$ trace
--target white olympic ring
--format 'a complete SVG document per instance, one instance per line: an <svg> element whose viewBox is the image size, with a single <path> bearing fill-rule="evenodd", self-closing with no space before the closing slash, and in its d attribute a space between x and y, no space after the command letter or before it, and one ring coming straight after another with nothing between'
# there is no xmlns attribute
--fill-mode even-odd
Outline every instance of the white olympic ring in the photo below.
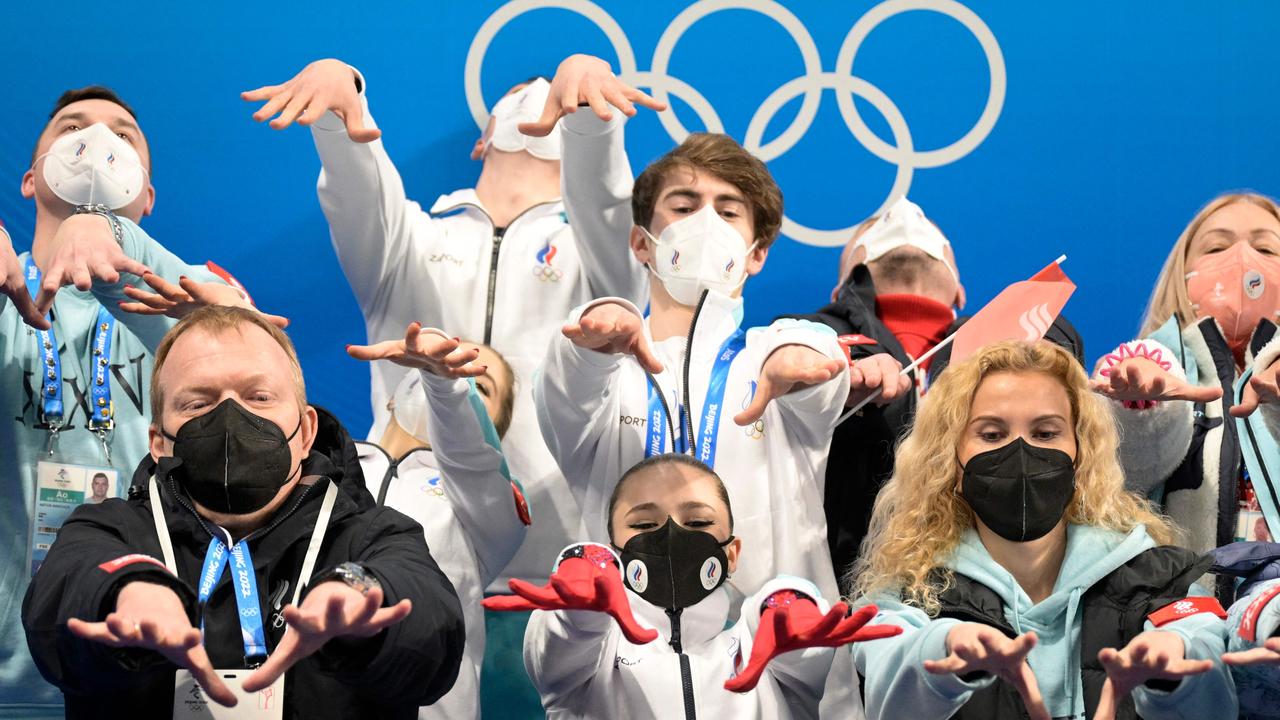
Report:
<svg viewBox="0 0 1280 720"><path fill-rule="evenodd" d="M468 51L464 71L464 89L469 110L481 130L488 124L489 112L482 95L480 77L484 56L497 33L511 20L533 10L554 8L575 12L593 23L605 34L617 57L620 80L629 84L650 89L654 98L667 103L669 94L686 102L709 132L724 133L724 125L707 98L686 83L668 74L668 66L678 40L695 22L724 9L750 10L767 16L787 32L798 47L806 72L773 91L753 113L742 145L766 163L791 150L812 126L824 90L835 91L840 115L854 138L877 158L897 166L894 183L874 215L882 213L892 202L908 193L915 169L938 167L962 159L984 141L994 127L1003 108L1007 81L1003 54L993 33L978 15L956 0L883 0L857 20L841 44L833 72L824 71L817 46L804 25L791 11L775 0L699 0L680 12L659 38L649 71L639 71L632 46L618 22L591 0L511 0L488 17L477 32ZM867 80L851 75L858 48L874 28L892 16L911 11L931 11L948 16L963 25L977 39L985 55L990 77L988 98L980 117L960 139L938 149L916 150L904 116L884 92ZM784 216L782 233L804 244L822 247L845 245L858 223L836 230L813 229ZM884 116L894 137L892 145L879 138L860 117L853 97L862 97ZM773 117L787 102L802 94L801 106L792 123L775 138L765 143L764 133ZM682 142L690 133L671 110L658 114L660 123L675 142Z"/></svg>
<svg viewBox="0 0 1280 720"><path fill-rule="evenodd" d="M540 280L555 282L563 278L563 270L547 265L534 265L532 272L534 277Z"/></svg>

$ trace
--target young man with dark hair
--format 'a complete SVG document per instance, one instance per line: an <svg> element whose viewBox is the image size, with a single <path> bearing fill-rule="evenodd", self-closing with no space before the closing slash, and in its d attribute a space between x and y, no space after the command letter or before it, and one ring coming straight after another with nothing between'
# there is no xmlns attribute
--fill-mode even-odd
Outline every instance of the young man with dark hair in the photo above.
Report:
<svg viewBox="0 0 1280 720"><path fill-rule="evenodd" d="M823 469L832 430L848 390L845 363L834 334L824 327L801 321L781 321L767 328L742 329L742 283L761 270L782 223L782 194L765 166L727 135L695 134L646 169L629 188L620 184L567 189L566 201L582 215L615 216L629 222L630 251L651 273L648 316L625 298L602 298L577 307L550 348L533 388L543 434L577 497L583 512L582 538L599 537L607 530L607 501L623 471L645 457L673 451L693 454L723 477L740 525L751 528L752 553L728 583L744 597L781 572L811 579L830 597L839 596L826 545L825 521L821 510ZM605 112L627 89L600 59L574 55L559 66L542 119L530 131L544 130L564 112L585 102L596 113ZM611 127L609 144L621 146L621 125Z"/></svg>
<svg viewBox="0 0 1280 720"><path fill-rule="evenodd" d="M208 270L186 264L151 239L136 225L154 206L155 192L149 180L150 152L134 111L107 87L91 86L62 93L38 139L30 168L22 178L21 192L36 203L36 218L30 253L17 254L9 236L0 230L0 410L6 419L0 430L0 531L7 539L0 547L0 573L9 579L0 588L0 607L16 608L29 579L50 545L57 528L76 505L93 497L95 476L102 472L116 487L147 449L146 387L151 371L151 352L173 320L121 312L125 286L149 270L176 280L179 275L214 281ZM17 613L0 614L0 718L9 713L26 718L62 717L61 699L55 689L41 681L25 648Z"/></svg>

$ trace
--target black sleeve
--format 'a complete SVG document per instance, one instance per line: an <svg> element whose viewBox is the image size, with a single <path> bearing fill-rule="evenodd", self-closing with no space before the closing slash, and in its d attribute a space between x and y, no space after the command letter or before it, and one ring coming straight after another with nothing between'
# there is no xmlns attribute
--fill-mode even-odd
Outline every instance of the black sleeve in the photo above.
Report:
<svg viewBox="0 0 1280 720"><path fill-rule="evenodd" d="M348 643L339 640L329 641L316 659L342 682L387 705L410 704L421 706L436 701L451 689L457 677L463 655L465 630L461 606L454 587L430 555L420 524L388 507L370 510L371 520L364 538L355 545L350 559L378 578L385 595L384 606L390 606L406 598L412 602L412 611L405 619L371 640ZM328 572L331 568L318 569L316 577Z"/></svg>
<svg viewBox="0 0 1280 720"><path fill-rule="evenodd" d="M114 608L116 596L126 583L136 581L153 582L173 589L181 598L193 623L195 615L195 593L167 570L148 548L140 548L126 540L131 522L137 525L137 510L122 500L110 500L98 505L78 507L59 532L41 568L31 582L23 602L22 619L31 654L44 678L68 694L115 693L144 686L153 680L153 673L172 669L173 665L156 653L142 650L120 650L76 637L67 628L67 620L75 618L90 622L102 621Z"/></svg>

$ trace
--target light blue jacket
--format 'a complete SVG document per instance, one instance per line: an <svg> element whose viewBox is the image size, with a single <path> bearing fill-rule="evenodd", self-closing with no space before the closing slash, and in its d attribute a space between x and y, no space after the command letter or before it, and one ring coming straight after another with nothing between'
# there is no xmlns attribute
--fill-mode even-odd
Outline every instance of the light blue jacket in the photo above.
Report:
<svg viewBox="0 0 1280 720"><path fill-rule="evenodd" d="M1156 544L1141 525L1126 535L1090 526L1069 525L1065 557L1051 596L1034 604L1012 576L991 558L974 530L968 530L946 566L994 591L1003 601L1006 621L1019 633L1034 631L1040 640L1027 659L1053 718L1084 718L1085 709L1080 668L1081 598L1088 589L1123 564ZM867 720L948 717L966 704L974 693L995 681L991 676L966 683L954 674L932 675L925 670L922 662L946 657L946 636L959 619L930 619L923 611L903 604L898 598L884 596L871 598L881 609L875 621L903 626L904 634L870 643L853 645L854 661L865 682ZM1236 701L1231 679L1220 658L1225 646L1225 626L1220 618L1204 612L1161 627L1182 637L1188 659L1213 659L1216 665L1209 673L1184 679L1174 691L1167 693L1141 687L1133 691L1138 713L1147 720L1194 720L1234 717Z"/></svg>
<svg viewBox="0 0 1280 720"><path fill-rule="evenodd" d="M1280 579L1256 584L1245 597L1234 602L1228 613L1228 651L1237 652L1262 646L1280 627ZM1233 666L1231 670L1237 684L1241 720L1280 720L1280 666L1271 665Z"/></svg>
<svg viewBox="0 0 1280 720"><path fill-rule="evenodd" d="M19 610L31 575L27 560L34 498L36 462L45 452L48 432L36 428L42 371L36 333L25 323L4 296L0 296L0 718L62 718L62 695L40 677L29 656ZM89 348L100 304L118 319L111 347L111 378L116 427L109 440L112 467L119 471L119 494L123 494L137 464L148 451L149 391L153 351L174 320L159 316L135 315L118 310L125 284L142 285L138 277L124 273L117 284L97 282L89 293L63 287L54 300L55 334L60 346L67 425L59 434L58 451L67 461L94 464L105 462L98 437L86 428L88 409L77 397L88 394ZM204 268L188 265L158 244L135 224L123 218L125 253L175 283L181 274L203 281L218 279Z"/></svg>

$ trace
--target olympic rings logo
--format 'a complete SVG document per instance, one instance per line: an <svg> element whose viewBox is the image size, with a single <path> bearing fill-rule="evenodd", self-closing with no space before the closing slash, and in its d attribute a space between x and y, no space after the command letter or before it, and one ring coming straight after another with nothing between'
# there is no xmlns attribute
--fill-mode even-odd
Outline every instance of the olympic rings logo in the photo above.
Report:
<svg viewBox="0 0 1280 720"><path fill-rule="evenodd" d="M533 276L541 281L557 282L563 278L563 270L554 267L548 264L538 264L533 266Z"/></svg>
<svg viewBox="0 0 1280 720"><path fill-rule="evenodd" d="M619 24L592 0L512 0L490 15L476 33L465 60L464 81L467 104L479 128L485 128L490 117L481 92L481 65L494 36L510 21L532 10L554 8L575 12L591 21L606 35L618 59L620 80L650 90L655 99L666 102L674 94L691 107L709 132L725 132L719 116L705 97L686 83L668 74L668 63L680 38L693 24L714 13L731 9L750 10L769 17L789 33L801 54L806 73L782 85L767 96L752 117L741 144L767 164L787 152L807 133L816 115L824 89L835 91L839 111L852 136L873 155L897 167L893 185L875 214L881 214L894 200L907 194L916 170L942 166L963 158L984 141L994 127L1001 112L1006 92L1006 70L1002 52L990 28L971 10L956 0L884 0L856 21L841 44L833 71L824 71L817 46L804 25L790 10L774 0L699 0L681 12L668 26L657 42L650 71L639 71L630 42ZM989 94L982 113L970 130L949 145L931 150L916 150L905 118L889 97L872 83L851 74L856 53L870 32L891 16L916 10L940 13L958 21L976 37L985 55L990 75ZM863 217L841 230L819 230L784 217L782 233L800 242L819 247L843 246ZM885 118L893 136L893 145L879 138L859 115L853 97L863 97ZM779 109L798 96L803 96L801 107L792 123L777 137L765 143L764 132ZM661 124L677 144L690 134L671 110L658 114Z"/></svg>

